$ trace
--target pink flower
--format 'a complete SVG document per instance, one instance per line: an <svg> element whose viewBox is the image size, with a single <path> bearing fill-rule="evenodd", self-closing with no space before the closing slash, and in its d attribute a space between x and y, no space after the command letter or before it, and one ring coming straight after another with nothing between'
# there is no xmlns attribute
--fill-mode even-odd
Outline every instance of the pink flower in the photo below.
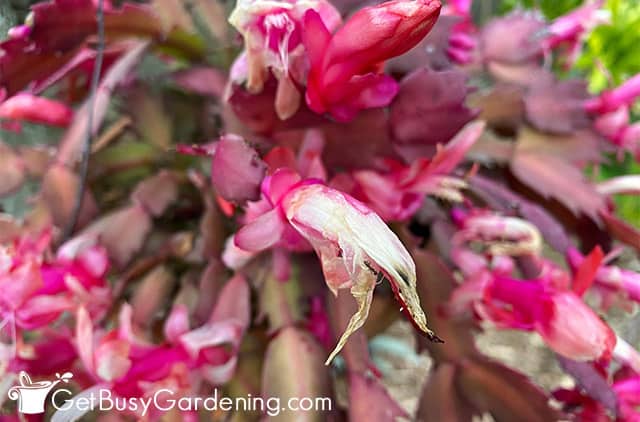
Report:
<svg viewBox="0 0 640 422"><path fill-rule="evenodd" d="M580 53L583 42L591 30L597 26L611 22L609 12L602 9L605 0L597 0L589 2L578 8L566 14L555 19L546 29L546 36L544 43L546 49L553 49L560 45L568 45L568 57L567 64L570 65L574 63Z"/></svg>
<svg viewBox="0 0 640 422"><path fill-rule="evenodd" d="M620 86L602 93L597 97L585 102L585 108L592 113L602 114L614 111L624 106L628 106L632 105L636 98L640 97L640 73L627 80Z"/></svg>
<svg viewBox="0 0 640 422"><path fill-rule="evenodd" d="M75 309L83 304L88 306L94 315L100 315L106 308L110 301L110 291L105 279L108 266L106 251L101 247L89 242L72 239L60 248L56 257L52 259L45 258L51 238L49 232L45 232L36 239L25 237L16 240L13 245L0 247L0 311L4 318L13 317L18 327L25 329L33 329L47 325L59 317L63 312Z"/></svg>
<svg viewBox="0 0 640 422"><path fill-rule="evenodd" d="M640 274L630 270L621 268L613 265L607 265L599 262L595 270L594 283L591 289L595 290L600 301L600 305L605 309L609 308L614 301L619 302L632 301L640 304ZM578 250L574 248L570 248L567 252L567 260L572 269L576 272L583 265L586 260Z"/></svg>
<svg viewBox="0 0 640 422"><path fill-rule="evenodd" d="M215 385L227 382L232 376L236 366L238 348L250 321L249 300L249 286L242 276L237 276L226 283L207 322L198 328L190 329L188 310L183 306L174 306L164 325L165 341L159 344L148 343L135 335L131 319L132 309L127 303L122 307L117 328L106 332L97 328L84 308L78 309L76 325L76 347L89 382L111 390L116 395L122 397L142 397L152 395L161 388L169 388L176 394L185 396L198 394L196 387L203 378Z"/></svg>
<svg viewBox="0 0 640 422"><path fill-rule="evenodd" d="M489 276L485 272L483 277L476 276L471 286L464 284L454 293L449 309L459 312L469 305L479 319L492 322L500 327L536 331L552 350L566 357L576 360L607 360L611 358L616 341L615 333L590 309L575 292L555 289L538 280L518 280L500 276Z"/></svg>
<svg viewBox="0 0 640 422"><path fill-rule="evenodd" d="M616 417L615 421L635 422L640 421L640 412L637 407L640 406L640 374L623 367L614 374L611 389L617 402ZM572 389L561 389L553 392L553 397L557 400L565 405L565 410L577 416L577 420L586 421L608 421L612 420L610 414L602 404L595 399L587 395L580 391L579 387Z"/></svg>
<svg viewBox="0 0 640 422"><path fill-rule="evenodd" d="M356 170L352 174L355 185L350 188L354 196L367 204L385 220L404 220L412 216L422 204L426 194L431 194L452 201L460 202L463 198L460 191L466 187L466 183L460 178L449 175L462 160L467 152L482 134L485 126L483 122L475 122L466 126L447 144L439 150L431 160L422 158L416 160L409 166L390 160L386 161L387 168L383 171L369 170ZM338 179L335 184L346 182Z"/></svg>
<svg viewBox="0 0 640 422"><path fill-rule="evenodd" d="M551 349L564 356L577 360L597 360L601 359L608 360L611 356L616 340L614 332L573 292L553 292L541 301L534 327Z"/></svg>
<svg viewBox="0 0 640 422"><path fill-rule="evenodd" d="M619 155L627 151L640 158L640 123L631 123L629 109L640 95L640 73L626 81L618 87L604 92L597 97L585 101L584 106L586 110L594 116L594 128L602 135L619 148Z"/></svg>
<svg viewBox="0 0 640 422"><path fill-rule="evenodd" d="M319 14L312 10L307 11L304 17L304 27L303 38L311 66L307 82L306 100L309 107L317 113L328 113L338 121L347 121L352 120L360 109L387 106L399 90L397 83L392 77L381 73L384 61L404 53L420 42L433 26L439 14L441 5L438 0L391 0L376 6L365 7L357 12L339 29L333 35Z"/></svg>
<svg viewBox="0 0 640 422"><path fill-rule="evenodd" d="M245 227L233 237L233 241L226 244L223 256L224 263L231 268L238 269L251 259L257 251L273 247L273 260L276 277L284 282L289 279L290 269L288 251L311 251L311 245L287 224L280 224L281 219L278 210L283 195L289 187L299 182L302 177L322 181L326 180L326 170L321 159L324 140L320 132L315 130L309 130L305 136L296 157L290 148L282 147L274 147L264 158L270 174L263 180L260 200L246 204L244 219Z"/></svg>
<svg viewBox="0 0 640 422"><path fill-rule="evenodd" d="M55 126L65 127L70 124L73 117L73 110L62 103L56 101L26 93L19 93L7 99L0 104L0 119L6 119L39 123Z"/></svg>
<svg viewBox="0 0 640 422"><path fill-rule="evenodd" d="M537 332L552 350L566 357L576 360L610 360L616 344L616 334L584 302L580 297L591 285L602 257L602 252L597 247L580 265L572 279L554 265L536 256L541 247L541 240L535 228L528 223L514 218L480 214L474 211L470 216L453 215L463 225L463 229L454 235L452 258L462 268L466 281L454 291L445 310L448 314L461 314L469 310L480 320L489 321L502 328L510 328ZM503 262L496 260L497 256L529 254L542 263L540 276L530 280L520 280L512 278L513 263L509 261ZM463 246L471 242L484 244L486 253L493 257L492 262Z"/></svg>
<svg viewBox="0 0 640 422"><path fill-rule="evenodd" d="M306 76L305 48L302 43L302 24L304 15L307 10L314 10L321 18L325 26L331 30L339 25L341 18L338 11L326 0L303 1L299 0L278 0L274 1L258 0L239 0L228 21L244 36L245 51L236 61L231 72L233 81L247 81L247 90L253 94L260 93L271 71L278 81L278 86L275 102L276 113L283 120L292 116L298 109L301 97L298 86L304 83Z"/></svg>
<svg viewBox="0 0 640 422"><path fill-rule="evenodd" d="M338 344L327 360L328 364L345 344L350 334L362 326L367 317L376 283L384 278L389 281L397 297L417 327L434 340L439 340L428 327L416 291L416 275L413 260L397 237L386 225L380 217L362 203L348 195L324 185L317 179L302 179L292 169L282 168L266 178L263 183L264 204L272 207L240 229L235 236L235 244L242 249L257 252L271 247L279 243L289 247L310 244L320 259L327 285L335 295L338 289L348 288L358 303L358 311L352 317Z"/></svg>

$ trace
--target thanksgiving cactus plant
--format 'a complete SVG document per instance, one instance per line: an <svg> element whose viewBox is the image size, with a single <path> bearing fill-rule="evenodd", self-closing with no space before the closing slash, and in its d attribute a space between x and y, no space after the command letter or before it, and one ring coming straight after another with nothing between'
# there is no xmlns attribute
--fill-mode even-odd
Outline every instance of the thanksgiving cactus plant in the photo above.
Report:
<svg viewBox="0 0 640 422"><path fill-rule="evenodd" d="M487 414L497 421L640 421L640 356L631 340L608 324L609 309L633 311L640 299L640 275L625 265L640 249L640 231L616 214L615 196L640 194L640 175L629 174L606 180L598 176L601 165L623 160L640 161L640 124L633 121L633 107L640 94L640 74L599 92L590 92L574 65L594 27L610 24L604 0L589 0L558 18L546 19L536 10L515 9L503 16L477 18L472 0L393 0L378 2L335 0L240 0L234 5L212 0L129 2L102 0L46 0L33 5L23 24L11 28L0 46L0 191L4 213L0 215L1 401L6 420L244 420L465 421ZM368 341L397 320L413 326L417 347L434 362L423 385L412 385L417 411L395 402L369 352ZM572 385L546 391L533 379L482 353L474 342L478 329L527 331L539 337L572 380ZM57 378L64 381L65 400L47 399L44 413L25 415L8 390L19 381L28 389ZM280 400L326 398L328 406L208 408L204 399L213 395ZM75 406L98 391L115 402L115 407Z"/></svg>

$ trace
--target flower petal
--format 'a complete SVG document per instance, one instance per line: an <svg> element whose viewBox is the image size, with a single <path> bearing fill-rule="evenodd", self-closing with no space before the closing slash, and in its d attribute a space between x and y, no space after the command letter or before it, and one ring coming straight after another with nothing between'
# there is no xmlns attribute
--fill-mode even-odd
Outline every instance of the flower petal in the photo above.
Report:
<svg viewBox="0 0 640 422"><path fill-rule="evenodd" d="M285 228L285 226L281 218L279 210L276 208L260 216L244 226L235 234L234 239L235 245L241 249L250 252L257 252L268 248L276 244L279 240Z"/></svg>

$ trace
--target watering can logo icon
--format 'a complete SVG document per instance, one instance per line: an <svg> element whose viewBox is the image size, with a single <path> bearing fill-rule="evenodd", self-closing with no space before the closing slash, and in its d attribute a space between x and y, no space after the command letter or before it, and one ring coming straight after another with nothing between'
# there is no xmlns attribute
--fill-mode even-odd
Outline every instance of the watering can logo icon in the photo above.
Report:
<svg viewBox="0 0 640 422"><path fill-rule="evenodd" d="M8 390L8 397L12 400L18 400L18 411L23 414L39 414L44 412L44 406L46 398L51 390L60 382L68 383L73 376L71 372L66 372L61 375L56 373L57 380L51 381L41 381L33 382L26 372L20 371L18 379L20 385L15 386Z"/></svg>

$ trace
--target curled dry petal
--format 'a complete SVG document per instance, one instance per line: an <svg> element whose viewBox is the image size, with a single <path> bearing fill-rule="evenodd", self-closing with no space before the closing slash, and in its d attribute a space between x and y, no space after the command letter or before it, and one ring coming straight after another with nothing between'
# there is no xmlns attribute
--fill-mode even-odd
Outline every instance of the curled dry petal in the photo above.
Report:
<svg viewBox="0 0 640 422"><path fill-rule="evenodd" d="M455 235L452 243L457 244L477 240L486 245L488 252L494 255L510 255L514 256L526 254L538 254L542 248L542 237L536 227L527 221L519 218L502 216L495 214L482 214L468 217L462 222L464 228ZM458 212L454 210L454 219L460 219Z"/></svg>
<svg viewBox="0 0 640 422"><path fill-rule="evenodd" d="M312 244L321 261L325 278L330 289L335 293L341 288L350 288L351 292L358 304L358 310L349 323L338 344L327 360L328 364L344 345L350 334L362 326L368 314L372 299L373 291L377 281L387 277L398 298L410 315L414 323L433 340L438 339L426 324L426 319L416 292L416 275L414 262L400 241L379 216L358 201L338 191L319 184L311 184L293 189L283 200L283 207L288 221L296 230Z"/></svg>

